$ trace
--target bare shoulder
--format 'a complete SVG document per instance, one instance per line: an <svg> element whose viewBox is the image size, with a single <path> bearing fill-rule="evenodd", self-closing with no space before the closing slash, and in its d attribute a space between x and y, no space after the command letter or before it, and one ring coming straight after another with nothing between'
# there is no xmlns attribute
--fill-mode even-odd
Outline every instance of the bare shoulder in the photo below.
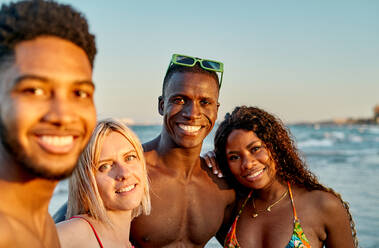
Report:
<svg viewBox="0 0 379 248"><path fill-rule="evenodd" d="M311 201L312 201L313 205L323 212L328 213L335 213L335 211L340 211L345 209L341 201L337 196L330 192L327 192L319 190L312 190L314 191L309 191L307 194L307 198Z"/></svg>
<svg viewBox="0 0 379 248"><path fill-rule="evenodd" d="M157 137L152 140L142 144L143 149L144 153L150 153L148 152L153 151L157 149L159 143L160 137L159 135L158 137Z"/></svg>
<svg viewBox="0 0 379 248"><path fill-rule="evenodd" d="M61 222L56 225L58 234L62 247L85 247L92 238L92 232L91 228L88 223L84 220L79 218L72 219Z"/></svg>
<svg viewBox="0 0 379 248"><path fill-rule="evenodd" d="M204 158L202 157L200 157L201 163L200 168L201 174L206 175L207 178L211 179L211 181L217 185L220 190L231 190L233 189L225 177L218 177L218 175L214 174L212 170L207 165Z"/></svg>
<svg viewBox="0 0 379 248"><path fill-rule="evenodd" d="M325 234L320 236L324 243L326 247L353 247L353 230L351 229L351 225L354 225L351 218L352 218L348 210L348 206L343 203L341 198L331 192L327 192L318 190L308 191L308 192L304 194L304 198L308 201L308 205L312 210L311 216L313 217L312 223L319 223L323 231L321 232Z"/></svg>
<svg viewBox="0 0 379 248"><path fill-rule="evenodd" d="M347 222L349 218L347 210L344 205L341 199L336 195L332 193L319 190L315 190L311 191L307 191L304 197L309 204L317 212L319 217L322 218L323 222L327 225L333 222Z"/></svg>
<svg viewBox="0 0 379 248"><path fill-rule="evenodd" d="M148 169L154 167L156 167L159 163L159 156L157 152L157 148L159 140L157 138L153 140L143 144L144 157L146 162L146 165Z"/></svg>

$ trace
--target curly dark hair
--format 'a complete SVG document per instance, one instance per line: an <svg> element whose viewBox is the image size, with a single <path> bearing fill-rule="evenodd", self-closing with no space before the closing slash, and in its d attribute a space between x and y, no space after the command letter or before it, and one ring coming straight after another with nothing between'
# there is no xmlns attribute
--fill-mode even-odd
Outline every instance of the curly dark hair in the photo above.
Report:
<svg viewBox="0 0 379 248"><path fill-rule="evenodd" d="M196 73L200 73L208 75L215 79L215 81L217 85L219 91L219 79L216 72L203 69L197 62L193 67L183 66L174 64L170 65L168 69L164 78L162 89L162 95L164 98L165 90L170 79L174 73L182 73L189 72Z"/></svg>
<svg viewBox="0 0 379 248"><path fill-rule="evenodd" d="M220 124L216 132L214 141L216 157L221 171L235 188L241 192L238 192L244 194L248 191L240 185L234 177L229 168L225 152L227 140L233 130L240 129L254 132L260 140L262 140L271 154L273 159L277 166L277 177L280 182L287 182L305 188L309 191L315 190L319 190L331 193L340 200L347 211L349 217L352 234L354 239L355 247L358 247L358 241L356 235L355 224L350 213L348 203L343 200L340 195L332 189L325 186L320 183L317 178L308 168L305 162L301 157L295 145L290 132L285 126L280 119L259 108L255 107L240 106L235 108L231 114L227 113L224 120Z"/></svg>
<svg viewBox="0 0 379 248"><path fill-rule="evenodd" d="M2 61L7 57L12 57L14 53L14 47L20 42L34 39L39 36L49 35L58 37L70 41L83 49L87 55L92 67L96 53L95 36L89 33L88 23L83 15L68 5L60 4L53 1L35 0L23 1L12 3L2 5L0 11L0 61Z"/></svg>

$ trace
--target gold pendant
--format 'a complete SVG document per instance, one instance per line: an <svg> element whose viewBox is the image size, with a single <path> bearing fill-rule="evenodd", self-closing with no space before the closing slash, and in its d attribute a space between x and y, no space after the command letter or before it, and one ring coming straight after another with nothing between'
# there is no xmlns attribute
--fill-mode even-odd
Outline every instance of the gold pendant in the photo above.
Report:
<svg viewBox="0 0 379 248"><path fill-rule="evenodd" d="M266 210L270 212L271 212L271 207L268 207Z"/></svg>
<svg viewBox="0 0 379 248"><path fill-rule="evenodd" d="M259 215L256 213L255 213L251 216L254 218L255 218Z"/></svg>

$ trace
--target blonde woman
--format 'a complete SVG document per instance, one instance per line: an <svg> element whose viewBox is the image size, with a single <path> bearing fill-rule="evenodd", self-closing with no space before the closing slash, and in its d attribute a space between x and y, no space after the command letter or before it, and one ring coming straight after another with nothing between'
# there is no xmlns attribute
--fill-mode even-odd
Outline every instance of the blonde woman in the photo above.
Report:
<svg viewBox="0 0 379 248"><path fill-rule="evenodd" d="M129 240L130 224L133 218L141 214L150 214L150 202L148 181L142 147L136 135L120 121L113 119L106 119L98 123L87 146L80 157L78 165L70 179L67 215L67 220L56 225L62 248L79 247L133 247Z"/></svg>

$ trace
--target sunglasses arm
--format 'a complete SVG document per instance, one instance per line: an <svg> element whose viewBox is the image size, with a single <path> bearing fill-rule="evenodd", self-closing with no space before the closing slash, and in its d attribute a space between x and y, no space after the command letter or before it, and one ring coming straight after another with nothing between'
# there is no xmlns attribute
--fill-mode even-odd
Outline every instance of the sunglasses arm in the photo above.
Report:
<svg viewBox="0 0 379 248"><path fill-rule="evenodd" d="M223 77L223 72L221 72L221 76L220 81L219 88L221 88Z"/></svg>

